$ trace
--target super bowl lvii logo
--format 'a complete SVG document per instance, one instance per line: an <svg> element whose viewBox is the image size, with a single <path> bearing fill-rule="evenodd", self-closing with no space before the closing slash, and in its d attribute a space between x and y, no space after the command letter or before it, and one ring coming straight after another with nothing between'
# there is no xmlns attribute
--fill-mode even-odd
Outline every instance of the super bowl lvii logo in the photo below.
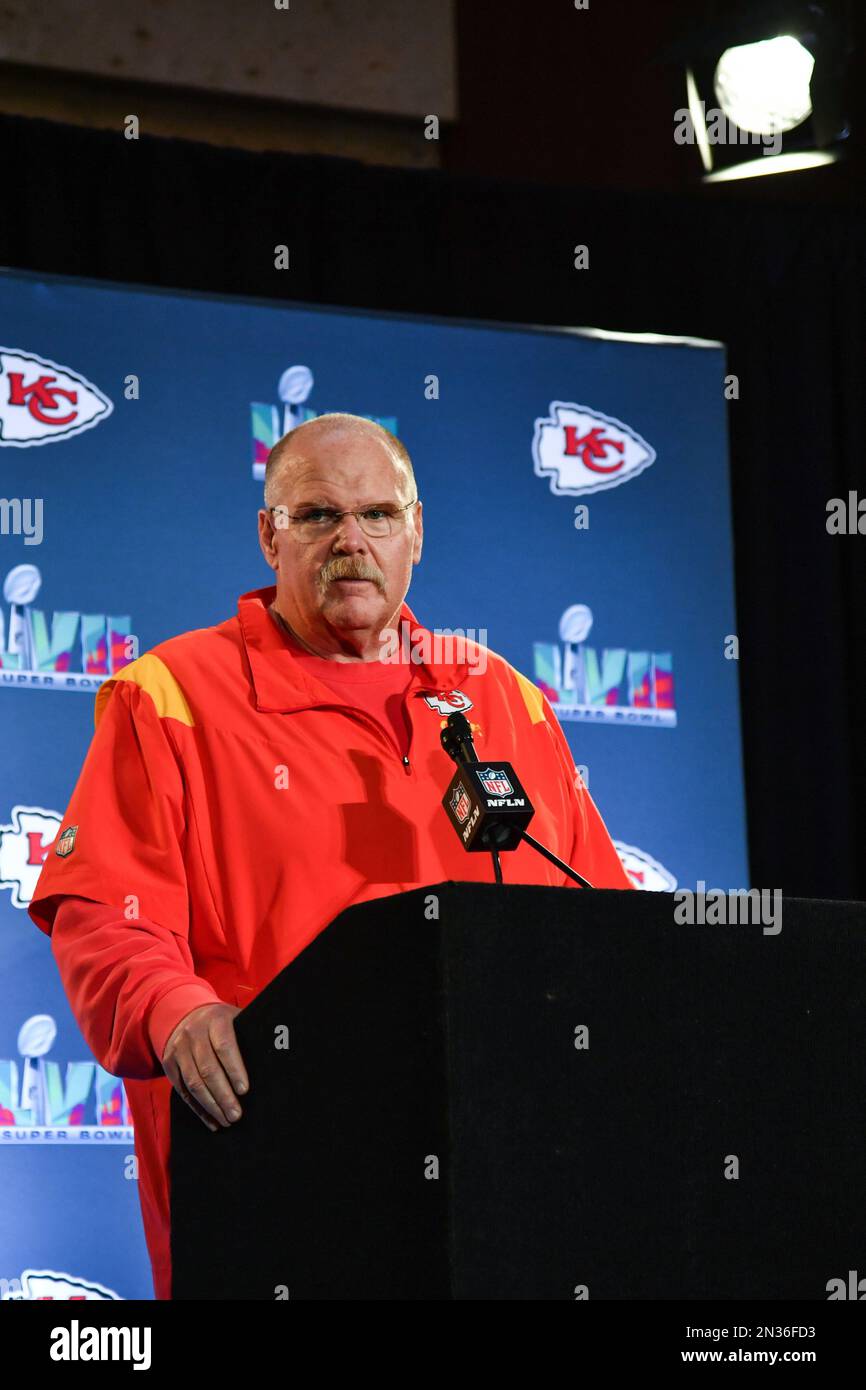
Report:
<svg viewBox="0 0 866 1390"><path fill-rule="evenodd" d="M128 1144L134 1137L127 1097L121 1079L109 1073L94 1060L61 1062L46 1059L57 1037L57 1026L51 1014L37 1014L26 1019L19 1029L17 1041L18 1058L0 1058L0 1144L80 1144L101 1147L114 1143Z"/></svg>
<svg viewBox="0 0 866 1390"><path fill-rule="evenodd" d="M562 646L548 642L534 642L534 676L536 683L548 698L559 719L636 726L674 727L676 723L671 652L606 648L601 651L585 644L593 623L593 614L585 604L570 606L563 614L558 628Z"/></svg>
<svg viewBox="0 0 866 1390"><path fill-rule="evenodd" d="M131 616L81 612L77 610L53 611L50 622L45 611L31 606L42 584L40 571L34 564L19 564L8 572L3 583L2 597L9 606L8 637L5 630L4 612L0 606L0 687L30 688L94 692L105 679L133 661L137 655L137 638L131 634Z"/></svg>
<svg viewBox="0 0 866 1390"><path fill-rule="evenodd" d="M623 422L586 406L552 400L548 416L536 419L532 447L534 470L537 476L549 478L551 491L557 495L578 496L612 488L632 479L653 463L656 457L655 451L639 434Z"/></svg>
<svg viewBox="0 0 866 1390"><path fill-rule="evenodd" d="M271 449L282 436L299 425L323 412L311 408L306 404L314 386L313 373L307 365L297 364L286 369L280 377L277 388L280 405L255 402L251 404L252 443L253 447L252 476L257 481L264 481L267 457ZM398 431L397 416L364 415L361 417L379 424L395 435Z"/></svg>
<svg viewBox="0 0 866 1390"><path fill-rule="evenodd" d="M98 387L70 369L35 354L8 348L0 348L0 445L20 448L43 444L71 436L96 425L113 411L112 403Z"/></svg>

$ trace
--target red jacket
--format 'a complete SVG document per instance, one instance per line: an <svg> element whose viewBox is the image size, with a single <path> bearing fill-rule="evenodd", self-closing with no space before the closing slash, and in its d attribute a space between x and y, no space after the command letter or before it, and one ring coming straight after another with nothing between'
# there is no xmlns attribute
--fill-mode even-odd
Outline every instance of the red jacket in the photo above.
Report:
<svg viewBox="0 0 866 1390"><path fill-rule="evenodd" d="M168 1036L188 1011L217 999L244 1006L346 906L447 880L493 881L490 855L466 853L440 804L454 767L440 746L444 696L466 707L479 757L512 761L536 810L531 833L598 887L633 888L574 763L562 730L540 690L492 651L481 671L478 648L468 643L469 665L415 665L405 699L413 734L408 759L400 758L391 733L303 670L266 609L276 593L273 586L240 596L237 617L163 641L99 686L95 707L96 730L57 839L45 862L28 912L48 935L74 1015L101 1066L124 1078L134 1121L143 1219L158 1299L171 1297L168 1167L170 1083L160 1063ZM556 867L524 845L501 857L504 882L575 886ZM433 642L404 603L415 651L418 638ZM54 922L60 898L91 899L67 903Z"/></svg>

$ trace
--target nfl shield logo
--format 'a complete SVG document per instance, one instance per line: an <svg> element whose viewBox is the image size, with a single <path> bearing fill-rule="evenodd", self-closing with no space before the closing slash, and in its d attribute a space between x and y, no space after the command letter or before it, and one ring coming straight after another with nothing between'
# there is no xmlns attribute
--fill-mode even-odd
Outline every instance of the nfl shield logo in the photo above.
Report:
<svg viewBox="0 0 866 1390"><path fill-rule="evenodd" d="M478 775L482 786L489 795L496 796L507 796L513 792L513 788L503 769L495 770L490 768L479 771Z"/></svg>
<svg viewBox="0 0 866 1390"><path fill-rule="evenodd" d="M470 800L462 783L460 782L453 792L450 803L450 807L454 815L460 824L464 824L470 814Z"/></svg>
<svg viewBox="0 0 866 1390"><path fill-rule="evenodd" d="M77 826L68 826L62 833L57 842L56 850L56 854L62 857L69 855L74 848Z"/></svg>

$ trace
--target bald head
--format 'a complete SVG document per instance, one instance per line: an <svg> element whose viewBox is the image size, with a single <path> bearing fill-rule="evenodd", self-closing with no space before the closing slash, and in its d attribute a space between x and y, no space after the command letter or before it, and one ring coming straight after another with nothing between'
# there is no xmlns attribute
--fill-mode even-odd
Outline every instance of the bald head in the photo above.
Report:
<svg viewBox="0 0 866 1390"><path fill-rule="evenodd" d="M411 458L402 441L385 428L375 422L350 413L335 412L314 417L284 435L271 449L266 463L264 489L265 508L277 505L281 486L289 469L298 461L311 459L319 445L338 446L342 437L348 441L361 435L379 442L392 458L395 469L398 491L407 502L417 491Z"/></svg>
<svg viewBox="0 0 866 1390"><path fill-rule="evenodd" d="M394 626L405 598L414 565L420 561L423 541L422 503L417 496L411 461L403 444L381 425L350 414L333 414L312 418L285 435L271 450L266 466L265 505L258 513L259 540L263 555L276 576L276 610L312 652L338 660L379 660L382 632Z"/></svg>

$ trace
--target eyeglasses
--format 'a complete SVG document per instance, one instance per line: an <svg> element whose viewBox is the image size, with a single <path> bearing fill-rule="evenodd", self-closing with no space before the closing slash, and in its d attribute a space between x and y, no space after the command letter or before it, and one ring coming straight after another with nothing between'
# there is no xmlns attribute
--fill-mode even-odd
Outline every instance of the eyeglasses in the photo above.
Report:
<svg viewBox="0 0 866 1390"><path fill-rule="evenodd" d="M373 538L384 538L392 535L404 525L404 514L418 501L417 497L403 507L385 506L371 507L357 511L340 511L324 507L309 507L298 514L290 514L284 504L268 507L268 512L276 514L274 524L276 529L286 529L291 522L296 538L303 543L310 543L334 532L344 516L355 515L363 532Z"/></svg>

